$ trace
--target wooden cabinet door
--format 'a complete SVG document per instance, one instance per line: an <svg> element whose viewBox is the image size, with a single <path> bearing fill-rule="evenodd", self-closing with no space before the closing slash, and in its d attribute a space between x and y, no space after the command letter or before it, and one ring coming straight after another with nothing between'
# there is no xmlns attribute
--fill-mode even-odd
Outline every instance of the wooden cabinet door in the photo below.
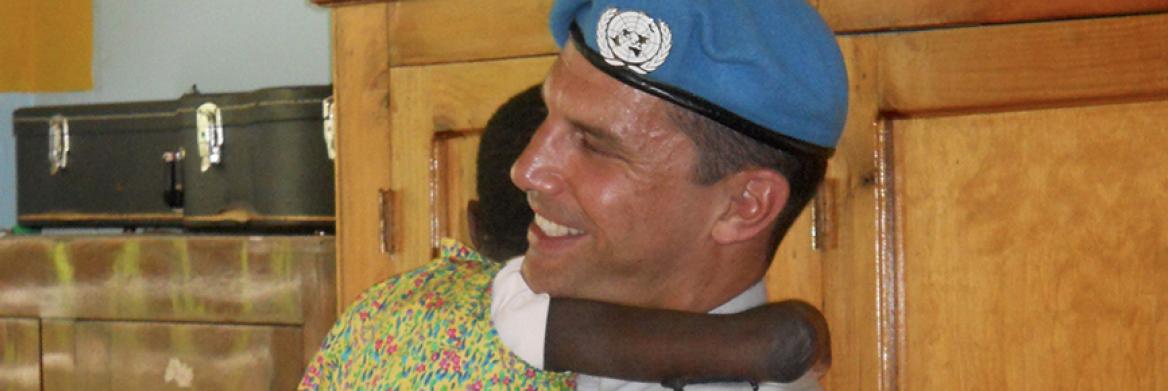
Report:
<svg viewBox="0 0 1168 391"><path fill-rule="evenodd" d="M395 102L391 125L391 151L394 163L391 169L391 186L397 198L394 223L397 248L391 256L391 275L415 268L431 260L440 237L451 237L470 243L465 224L466 201L474 197L474 162L476 157L479 134L494 111L510 97L542 81L553 61L553 56L421 66L406 66L391 68L391 102Z"/></svg>
<svg viewBox="0 0 1168 391"><path fill-rule="evenodd" d="M334 7L335 84L338 113L338 309L342 310L369 286L429 261L440 236L470 242L464 219L466 202L474 196L474 167L479 136L491 114L510 97L543 80L557 50L544 24L551 1L473 0L435 0L406 2L362 2Z"/></svg>
<svg viewBox="0 0 1168 391"><path fill-rule="evenodd" d="M41 390L41 383L40 325L38 319L0 318L0 390L9 391Z"/></svg>
<svg viewBox="0 0 1168 391"><path fill-rule="evenodd" d="M1160 390L1168 386L1168 239L1168 156L1160 152L1168 137L1168 15L1145 15L847 37L843 45L853 82L853 103L848 132L840 150L846 174L839 248L824 253L825 310L835 333L836 362L826 381L830 389L916 390ZM865 145L876 161L871 171L857 158ZM853 192L864 183L874 183L867 194ZM872 233L853 228L866 225ZM872 205L867 213L856 207Z"/></svg>
<svg viewBox="0 0 1168 391"><path fill-rule="evenodd" d="M903 207L898 218L903 276L903 390L1154 390L1168 388L1168 219L1168 157L1161 150L1168 142L1168 101L1151 102L892 121L896 199Z"/></svg>

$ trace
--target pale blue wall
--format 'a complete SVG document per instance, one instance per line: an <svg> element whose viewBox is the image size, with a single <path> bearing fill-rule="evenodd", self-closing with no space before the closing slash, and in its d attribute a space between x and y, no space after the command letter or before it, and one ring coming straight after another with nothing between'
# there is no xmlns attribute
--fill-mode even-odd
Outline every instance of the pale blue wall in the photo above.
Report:
<svg viewBox="0 0 1168 391"><path fill-rule="evenodd" d="M14 152L11 139L11 109L27 105L76 104L176 98L196 83L203 92L241 91L273 86L326 84L330 82L330 32L328 10L311 5L307 0L152 0L148 1L94 0L94 89L88 92L37 95L0 94L0 115L5 116L0 125L0 201L0 229L14 224L15 197L12 191Z"/></svg>
<svg viewBox="0 0 1168 391"><path fill-rule="evenodd" d="M4 229L13 225L15 221L15 150L11 112L17 108L33 104L33 95L23 94L5 93L0 95L0 119L0 230Z"/></svg>

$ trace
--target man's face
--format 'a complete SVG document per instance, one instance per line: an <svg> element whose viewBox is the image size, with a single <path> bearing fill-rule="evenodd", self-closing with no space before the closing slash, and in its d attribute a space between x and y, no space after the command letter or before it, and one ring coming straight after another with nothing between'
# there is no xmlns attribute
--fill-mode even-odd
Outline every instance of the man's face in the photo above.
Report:
<svg viewBox="0 0 1168 391"><path fill-rule="evenodd" d="M672 296L687 284L700 284L708 275L709 230L719 214L718 186L702 186L692 182L697 156L693 142L676 127L666 110L669 103L616 81L595 68L570 45L554 65L543 87L549 114L511 171L511 177L518 187L528 193L528 202L537 215L528 232L529 245L522 274L534 290L553 295L668 307Z"/></svg>

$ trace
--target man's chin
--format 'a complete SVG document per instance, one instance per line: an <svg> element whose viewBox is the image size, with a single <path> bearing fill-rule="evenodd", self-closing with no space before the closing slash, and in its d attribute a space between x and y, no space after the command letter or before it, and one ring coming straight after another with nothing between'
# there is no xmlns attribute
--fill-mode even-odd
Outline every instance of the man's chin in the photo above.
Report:
<svg viewBox="0 0 1168 391"><path fill-rule="evenodd" d="M573 284L571 276L576 275L570 268L570 260L559 257L549 257L529 250L526 255L521 270L521 274L528 285L535 293L545 293L557 297L565 297L569 295Z"/></svg>

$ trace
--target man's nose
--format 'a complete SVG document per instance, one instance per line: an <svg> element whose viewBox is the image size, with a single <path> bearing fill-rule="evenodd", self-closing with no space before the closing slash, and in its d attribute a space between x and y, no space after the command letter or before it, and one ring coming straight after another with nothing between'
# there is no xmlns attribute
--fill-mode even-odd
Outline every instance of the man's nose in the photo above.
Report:
<svg viewBox="0 0 1168 391"><path fill-rule="evenodd" d="M562 169L567 150L563 150L563 143L554 128L545 121L537 130L530 142L513 165L510 171L511 180L517 187L525 192L538 192L544 195L553 195L564 189L564 179Z"/></svg>

